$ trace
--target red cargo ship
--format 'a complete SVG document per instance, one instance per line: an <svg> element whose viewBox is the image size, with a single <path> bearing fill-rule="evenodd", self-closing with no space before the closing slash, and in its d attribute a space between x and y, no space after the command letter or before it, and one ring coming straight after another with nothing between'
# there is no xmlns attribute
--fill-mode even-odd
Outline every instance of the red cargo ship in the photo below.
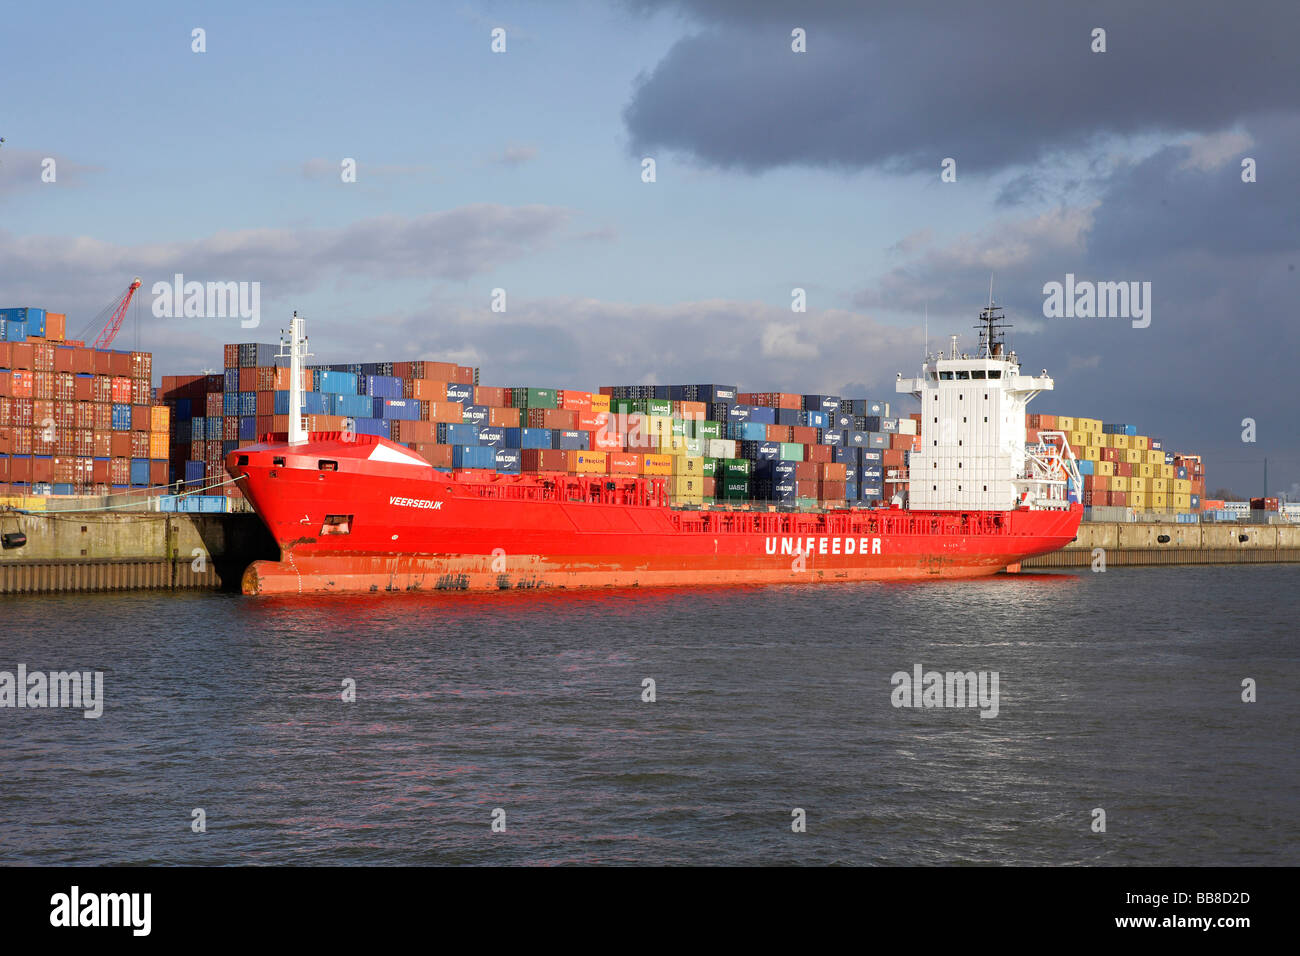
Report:
<svg viewBox="0 0 1300 956"><path fill-rule="evenodd" d="M672 506L664 479L645 477L437 470L415 452L386 439L344 432L305 433L298 408L289 420L298 431L238 449L227 456L227 470L270 530L282 551L280 561L256 561L245 572L242 589L249 594L342 591L487 590L821 582L978 577L1017 567L1023 559L1057 550L1075 538L1083 506L1067 499L1067 480L1080 481L1063 434L1043 435L1037 448L1024 449L1024 404L1052 380L1020 376L1014 353L1003 356L991 309L984 314L980 356L928 355L921 379L899 381L899 389L920 397L928 414L932 401L961 411L982 392L983 411L994 411L993 426L949 425L913 459L912 475L946 475L912 494L932 504L921 511L892 507L828 509L813 513L778 511L775 506L703 509ZM301 320L295 316L292 328L291 400L297 404L302 373ZM962 500L983 501L1002 493L1010 509L961 507ZM1015 422L1019 421L1019 453L1014 453Z"/></svg>

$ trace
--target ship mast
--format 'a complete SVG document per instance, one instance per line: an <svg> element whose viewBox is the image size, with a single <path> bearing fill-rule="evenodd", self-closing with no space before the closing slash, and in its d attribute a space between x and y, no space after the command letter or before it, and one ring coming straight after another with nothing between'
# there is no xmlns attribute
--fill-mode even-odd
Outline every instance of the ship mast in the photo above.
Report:
<svg viewBox="0 0 1300 956"><path fill-rule="evenodd" d="M292 445L304 443L309 439L303 416L304 396L303 377L304 371L303 360L312 354L307 351L308 343L305 333L305 320L295 311L288 330L289 342L281 338L279 357L288 357L290 361L288 443Z"/></svg>
<svg viewBox="0 0 1300 956"><path fill-rule="evenodd" d="M1005 351L1004 337L1002 330L1012 328L1005 320L1005 314L1003 308L995 304L990 293L989 305L981 310L978 323L975 327L979 333L979 345L977 356L981 358L1003 358Z"/></svg>

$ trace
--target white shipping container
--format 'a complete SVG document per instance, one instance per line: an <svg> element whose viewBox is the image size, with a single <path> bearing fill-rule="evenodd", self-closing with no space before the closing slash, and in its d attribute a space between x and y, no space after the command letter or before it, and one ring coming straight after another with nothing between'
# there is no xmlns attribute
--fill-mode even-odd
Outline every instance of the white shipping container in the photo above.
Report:
<svg viewBox="0 0 1300 956"><path fill-rule="evenodd" d="M707 457L719 458L737 458L737 441L728 439L709 439L706 454Z"/></svg>
<svg viewBox="0 0 1300 956"><path fill-rule="evenodd" d="M898 419L898 433L906 435L914 435L918 434L918 423L912 418Z"/></svg>

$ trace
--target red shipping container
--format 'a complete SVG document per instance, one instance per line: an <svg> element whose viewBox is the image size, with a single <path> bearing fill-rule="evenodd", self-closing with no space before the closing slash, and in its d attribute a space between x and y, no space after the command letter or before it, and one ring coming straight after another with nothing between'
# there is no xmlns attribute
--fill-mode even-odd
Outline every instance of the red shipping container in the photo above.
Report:
<svg viewBox="0 0 1300 956"><path fill-rule="evenodd" d="M824 481L820 483L819 492L818 497L823 500L832 501L841 501L845 499L846 493L846 481L838 480L840 481Z"/></svg>
<svg viewBox="0 0 1300 956"><path fill-rule="evenodd" d="M135 458L150 458L150 432L133 431L127 433L130 437L130 457Z"/></svg>
<svg viewBox="0 0 1300 956"><path fill-rule="evenodd" d="M146 431L150 430L151 420L151 406L137 404L132 406L131 411L131 430Z"/></svg>
<svg viewBox="0 0 1300 956"><path fill-rule="evenodd" d="M401 379L411 378L410 371L411 362L394 362L392 371L393 377Z"/></svg>
<svg viewBox="0 0 1300 956"><path fill-rule="evenodd" d="M819 473L818 477L824 482L846 482L847 465L843 463L828 462L828 463L818 463ZM843 494L836 496L827 496L830 497L843 497Z"/></svg>
<svg viewBox="0 0 1300 956"><path fill-rule="evenodd" d="M129 352L123 352L112 351L108 353L109 359L110 375L130 378L131 374L131 357Z"/></svg>
<svg viewBox="0 0 1300 956"><path fill-rule="evenodd" d="M73 364L73 357L75 350L67 347L59 346L54 349L54 371L71 373L74 371Z"/></svg>
<svg viewBox="0 0 1300 956"><path fill-rule="evenodd" d="M169 466L167 460L152 460L149 469L150 481L150 485L155 487L167 485L169 477Z"/></svg>
<svg viewBox="0 0 1300 956"><path fill-rule="evenodd" d="M258 369L254 367L241 367L238 373L238 391L256 391L258 386Z"/></svg>
<svg viewBox="0 0 1300 956"><path fill-rule="evenodd" d="M111 399L113 403L124 404L128 404L132 402L132 386L130 377L120 376L111 376Z"/></svg>
<svg viewBox="0 0 1300 956"><path fill-rule="evenodd" d="M221 437L223 441L237 441L239 437L239 420L238 416L224 416L222 420L222 433ZM332 416L308 416L316 419L325 418L335 418ZM310 430L335 430L337 429L314 428Z"/></svg>
<svg viewBox="0 0 1300 956"><path fill-rule="evenodd" d="M40 399L54 399L54 373L50 371L34 371L33 376L33 397Z"/></svg>
<svg viewBox="0 0 1300 956"><path fill-rule="evenodd" d="M93 457L95 453L94 432L92 428L77 428L73 430L74 436L74 453L78 456Z"/></svg>
<svg viewBox="0 0 1300 956"><path fill-rule="evenodd" d="M109 472L110 462L106 457L93 460L92 467L92 481L96 484L108 484L110 476Z"/></svg>
<svg viewBox="0 0 1300 956"><path fill-rule="evenodd" d="M32 419L31 424L35 426L43 426L54 420L54 402L50 399L38 399L32 400Z"/></svg>
<svg viewBox="0 0 1300 956"><path fill-rule="evenodd" d="M18 436L16 432L13 436L14 440L14 454L25 457L17 457L10 459L10 482L31 482L33 473L32 460L30 456L30 444L27 451L21 450L18 445Z"/></svg>
<svg viewBox="0 0 1300 956"><path fill-rule="evenodd" d="M591 393L574 390L559 390L557 394L558 407L565 410L577 412L591 411Z"/></svg>
<svg viewBox="0 0 1300 956"><path fill-rule="evenodd" d="M110 483L114 485L127 485L130 481L130 459L126 457L114 457L110 459L109 475L110 473Z"/></svg>
<svg viewBox="0 0 1300 956"><path fill-rule="evenodd" d="M70 401L75 400L75 379L71 372L55 372L54 393L53 397L57 400Z"/></svg>
<svg viewBox="0 0 1300 956"><path fill-rule="evenodd" d="M223 348L223 368L239 368L239 357L238 344L225 344Z"/></svg>
<svg viewBox="0 0 1300 956"><path fill-rule="evenodd" d="M790 441L794 443L809 445L817 443L818 429L810 426L790 426L791 437Z"/></svg>
<svg viewBox="0 0 1300 956"><path fill-rule="evenodd" d="M30 371L34 369L34 349L32 343L22 343L16 342L12 344L9 365L10 369Z"/></svg>
<svg viewBox="0 0 1300 956"><path fill-rule="evenodd" d="M94 377L85 375L73 375L73 396L75 400L85 402L90 402L94 401Z"/></svg>
<svg viewBox="0 0 1300 956"><path fill-rule="evenodd" d="M148 380L138 379L131 379L131 403L136 404L151 405L154 401L154 396L152 386Z"/></svg>
<svg viewBox="0 0 1300 956"><path fill-rule="evenodd" d="M475 380L475 371L473 367L468 367L456 366L451 377L451 381L460 384L473 385Z"/></svg>
<svg viewBox="0 0 1300 956"><path fill-rule="evenodd" d="M542 449L524 449L521 453L521 470L530 472L547 471L564 472L567 467L567 454L564 450Z"/></svg>
<svg viewBox="0 0 1300 956"><path fill-rule="evenodd" d="M0 427L7 426L13 424L13 400L6 396L0 395Z"/></svg>
<svg viewBox="0 0 1300 956"><path fill-rule="evenodd" d="M221 417L223 414L223 392L211 392L206 393L205 403L205 417Z"/></svg>
<svg viewBox="0 0 1300 956"><path fill-rule="evenodd" d="M817 444L808 444L805 449L805 460L821 463L830 462L833 457L833 450L832 446Z"/></svg>
<svg viewBox="0 0 1300 956"><path fill-rule="evenodd" d="M107 403L92 403L94 417L93 424L94 428L107 430L112 428L112 405Z"/></svg>
<svg viewBox="0 0 1300 956"><path fill-rule="evenodd" d="M393 440L402 443L433 443L437 441L437 422L431 421L420 421L396 420L392 423L393 433Z"/></svg>
<svg viewBox="0 0 1300 956"><path fill-rule="evenodd" d="M93 456L106 458L111 456L112 452L112 436L114 433L108 429L102 429L97 427L92 430L93 442ZM103 480L107 481L107 477Z"/></svg>
<svg viewBox="0 0 1300 956"><path fill-rule="evenodd" d="M589 443L593 449L605 451L619 451L624 450L625 446L624 438L615 430L607 428L599 428L588 432L590 436Z"/></svg>
<svg viewBox="0 0 1300 956"><path fill-rule="evenodd" d="M802 482L807 481L814 482L818 481L820 464L815 462L797 462L795 465L795 474L796 480Z"/></svg>
<svg viewBox="0 0 1300 956"><path fill-rule="evenodd" d="M77 374L93 374L95 370L94 367L94 354L93 350L85 348L71 348L72 356L72 371Z"/></svg>
<svg viewBox="0 0 1300 956"><path fill-rule="evenodd" d="M57 456L51 459L51 467L52 481L60 483L72 483L74 479L74 458L66 456Z"/></svg>
<svg viewBox="0 0 1300 956"><path fill-rule="evenodd" d="M55 345L36 341L33 345L33 369L37 371L51 372L55 371Z"/></svg>
<svg viewBox="0 0 1300 956"><path fill-rule="evenodd" d="M34 400L30 398L14 398L12 402L12 414L13 424L21 426L30 426L34 424Z"/></svg>
<svg viewBox="0 0 1300 956"><path fill-rule="evenodd" d="M766 425L766 440L769 441L787 443L792 441L790 434L790 426L774 425Z"/></svg>
<svg viewBox="0 0 1300 956"><path fill-rule="evenodd" d="M129 353L130 369L129 374L131 378L152 382L152 355L148 352L138 352L134 351Z"/></svg>
<svg viewBox="0 0 1300 956"><path fill-rule="evenodd" d="M113 431L111 434L111 455L114 457L129 458L131 455L131 433L122 431Z"/></svg>
<svg viewBox="0 0 1300 956"><path fill-rule="evenodd" d="M904 452L896 449L884 449L881 453L881 466L899 468L904 466Z"/></svg>
<svg viewBox="0 0 1300 956"><path fill-rule="evenodd" d="M192 441L190 447L190 451L189 460L198 461L204 461L206 458L207 441Z"/></svg>
<svg viewBox="0 0 1300 956"><path fill-rule="evenodd" d="M453 446L426 442L415 443L414 451L436 468L451 469L453 465Z"/></svg>
<svg viewBox="0 0 1300 956"><path fill-rule="evenodd" d="M0 341L0 369L7 369L11 368L12 356L12 343L5 341Z"/></svg>
<svg viewBox="0 0 1300 956"><path fill-rule="evenodd" d="M96 402L105 403L109 403L114 402L112 384L112 377L98 374L93 377L92 394L92 400Z"/></svg>
<svg viewBox="0 0 1300 956"><path fill-rule="evenodd" d="M891 433L889 437L891 449L895 449L908 451L913 449L913 436ZM1036 440L1036 435L1030 440Z"/></svg>
<svg viewBox="0 0 1300 956"><path fill-rule="evenodd" d="M38 453L34 453L32 459L32 482L51 482L54 480L53 475L53 462L54 460L52 456L43 456Z"/></svg>

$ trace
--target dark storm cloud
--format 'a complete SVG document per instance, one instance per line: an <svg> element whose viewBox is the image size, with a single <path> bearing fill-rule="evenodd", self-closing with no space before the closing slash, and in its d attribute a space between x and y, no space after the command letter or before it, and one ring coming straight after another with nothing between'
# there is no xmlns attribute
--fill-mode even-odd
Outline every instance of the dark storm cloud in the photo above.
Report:
<svg viewBox="0 0 1300 956"><path fill-rule="evenodd" d="M973 235L925 245L856 299L861 306L917 309L928 298L932 342L958 331L969 349L975 315L986 294L990 268L995 270L996 294L1014 325L1012 343L1032 371L1046 365L1056 378L1056 392L1036 399L1036 410L1132 423L1179 449L1209 454L1211 488L1223 483L1250 489L1264 455L1273 458L1274 492L1300 478L1300 427L1292 411L1293 366L1300 347L1294 304L1300 296L1300 233L1294 218L1300 206L1300 181L1290 170L1300 150L1300 118L1274 117L1246 123L1242 128L1162 149L1140 162L1118 166L1103 185L1097 200L1080 207L1002 220ZM1137 330L1125 319L1043 318L1043 283L1063 280L1068 272L1080 280L1151 282L1151 327ZM1240 442L1243 417L1259 424L1259 441L1251 446ZM1258 182L1242 182L1241 157L1257 160Z"/></svg>
<svg viewBox="0 0 1300 956"><path fill-rule="evenodd" d="M756 170L791 164L936 170L942 157L955 157L960 171L992 170L1033 161L1051 152L1088 147L1103 135L1161 131L1214 131L1243 117L1300 104L1300 71L1295 68L1300 5L1252 0L1236 3L1109 0L1087 4L1032 0L985 4L930 0L881 6L863 3L792 4L714 0L634 0L634 10L678 9L703 31L681 39L639 84L624 114L634 150L681 149L710 164ZM790 32L795 25L808 30L808 53L791 53ZM1092 28L1107 29L1107 53L1090 52Z"/></svg>

